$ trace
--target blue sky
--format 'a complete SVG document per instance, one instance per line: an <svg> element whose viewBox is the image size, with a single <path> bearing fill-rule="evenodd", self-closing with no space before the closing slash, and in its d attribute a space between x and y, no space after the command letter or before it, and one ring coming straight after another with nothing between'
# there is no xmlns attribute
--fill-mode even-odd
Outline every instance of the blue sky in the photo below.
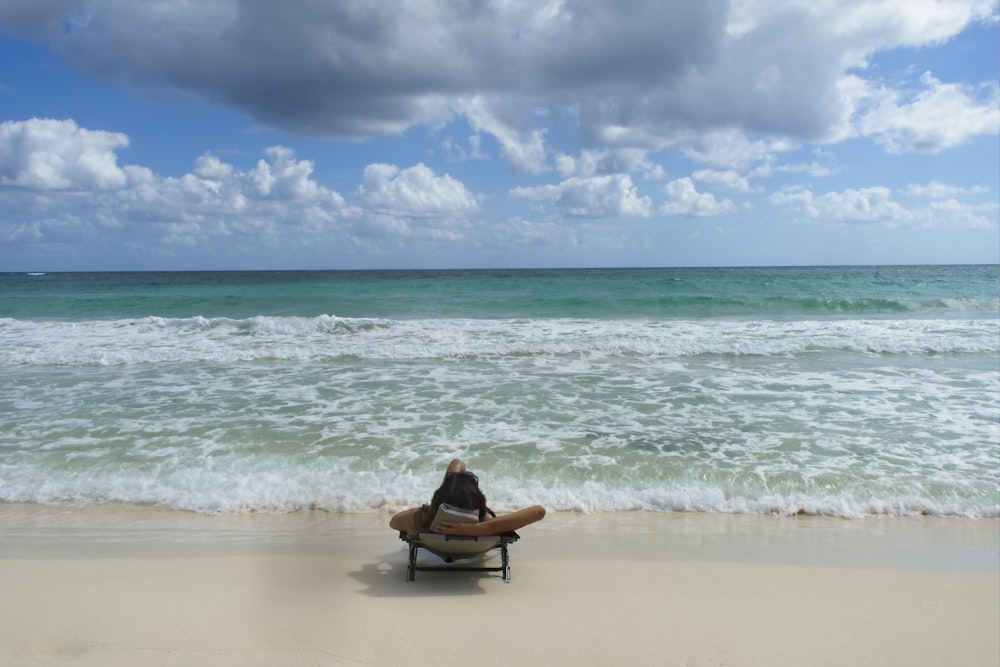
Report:
<svg viewBox="0 0 1000 667"><path fill-rule="evenodd" d="M778 265L1000 262L1000 94L998 90L998 5L991 0L802 0L413 2L266 3L249 0L0 0L0 271Z"/></svg>

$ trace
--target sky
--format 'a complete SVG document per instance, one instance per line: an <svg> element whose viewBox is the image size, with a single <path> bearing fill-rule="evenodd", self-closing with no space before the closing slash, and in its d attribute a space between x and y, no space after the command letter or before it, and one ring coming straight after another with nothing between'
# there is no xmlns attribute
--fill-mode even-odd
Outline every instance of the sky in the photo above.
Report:
<svg viewBox="0 0 1000 667"><path fill-rule="evenodd" d="M397 0L393 2L298 0L0 0L0 271L473 268L996 263L1000 261L1000 120L998 3L993 0Z"/></svg>

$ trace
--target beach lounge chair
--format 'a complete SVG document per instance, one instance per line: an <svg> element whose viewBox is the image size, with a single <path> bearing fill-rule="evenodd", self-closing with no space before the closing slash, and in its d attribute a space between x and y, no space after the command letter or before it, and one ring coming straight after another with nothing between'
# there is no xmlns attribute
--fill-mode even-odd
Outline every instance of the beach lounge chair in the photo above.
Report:
<svg viewBox="0 0 1000 667"><path fill-rule="evenodd" d="M415 581L415 571L477 572L501 572L503 581L509 583L511 579L509 560L508 545L520 538L515 532L509 532L502 535L482 536L466 536L444 535L432 532L410 534L400 531L400 538L409 545L409 557L406 577L406 581ZM441 504L431 523L431 530L441 521L448 521L466 523L479 523L478 512L445 504ZM421 548L441 558L447 565L418 565L418 553ZM450 565L457 561L468 563L475 559L485 560L486 554L493 550L500 550L500 565L485 563L473 565L468 564Z"/></svg>

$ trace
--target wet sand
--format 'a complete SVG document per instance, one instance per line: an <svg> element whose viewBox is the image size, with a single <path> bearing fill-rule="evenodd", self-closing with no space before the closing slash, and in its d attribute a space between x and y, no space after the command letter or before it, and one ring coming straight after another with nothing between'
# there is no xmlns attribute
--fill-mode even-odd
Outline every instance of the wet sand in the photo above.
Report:
<svg viewBox="0 0 1000 667"><path fill-rule="evenodd" d="M996 667L1000 660L1000 519L885 518L858 520L706 514L607 513L595 514L551 513L542 523L527 527L511 550L513 581L505 585L497 575L418 573L415 582L405 582L406 546L386 527L388 515L341 515L315 512L286 515L208 516L149 508L0 505L0 664L7 665L543 665L954 665Z"/></svg>

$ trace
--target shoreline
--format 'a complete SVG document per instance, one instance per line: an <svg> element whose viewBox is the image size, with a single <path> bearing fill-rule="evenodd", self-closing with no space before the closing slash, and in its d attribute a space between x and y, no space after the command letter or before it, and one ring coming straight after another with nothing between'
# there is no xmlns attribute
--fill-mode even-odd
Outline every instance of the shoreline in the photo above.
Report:
<svg viewBox="0 0 1000 667"><path fill-rule="evenodd" d="M719 562L759 562L776 564L959 571L995 571L1000 568L1000 518L878 516L857 518L799 515L794 516L700 512L655 512L641 510L596 512L549 512L545 520L526 529L516 550L526 549L532 557L586 559L600 556L629 559L684 560ZM358 557L404 545L388 527L391 512L339 513L315 510L282 513L208 514L160 507L116 504L58 505L0 502L0 558L20 557L57 558L154 555L182 556L257 555L294 552L325 553L333 549Z"/></svg>
<svg viewBox="0 0 1000 667"><path fill-rule="evenodd" d="M416 582L404 582L406 547L387 526L389 514L204 515L147 507L0 505L0 665L367 665L498 664L657 665L714 664L775 666L815 664L996 665L1000 660L1000 520L917 517L855 519L631 512L589 514L555 513L521 531L521 540L511 547L512 584L484 575L418 573Z"/></svg>

